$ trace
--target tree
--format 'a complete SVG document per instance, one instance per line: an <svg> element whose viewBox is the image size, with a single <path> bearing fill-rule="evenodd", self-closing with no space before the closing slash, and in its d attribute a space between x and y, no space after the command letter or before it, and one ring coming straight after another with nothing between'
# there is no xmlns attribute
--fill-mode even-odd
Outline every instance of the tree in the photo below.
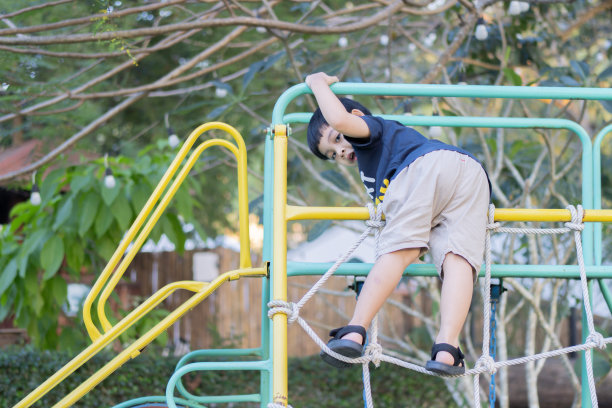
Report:
<svg viewBox="0 0 612 408"><path fill-rule="evenodd" d="M610 17L611 1L531 0L527 2L451 0L434 2L378 0L370 2L242 0L202 1L176 0L130 3L119 1L74 2L61 0L45 1L20 9L12 2L0 1L0 20L6 27L0 29L2 88L0 95L0 130L2 146L15 145L28 138L42 138L50 144L46 156L14 173L0 175L0 182L26 185L20 177L56 161L70 148L117 156L117 162L134 156L144 146L166 137L169 126L182 136L206 120L223 120L235 126L244 134L250 149L250 193L255 197L261 194L261 142L275 99L290 85L301 82L307 73L321 69L348 81L427 83L459 83L505 85L610 86ZM496 206L556 208L581 201L578 188L580 148L578 142L563 132L537 129L523 131L447 129L440 138L476 151L490 173ZM610 102L470 101L448 98L430 100L422 98L371 98L366 102L378 111L449 115L564 117L578 122L592 133L610 122ZM360 185L352 174L311 161L300 136L290 138L290 203L362 204L364 197ZM533 352L537 327L547 327L548 342L556 343L553 326L561 321L559 308L542 315L542 294L549 288L556 293L568 293L563 282L538 281L528 284L517 280L510 284L526 296L507 312L500 305L500 321L509 321L522 307L528 315L527 352ZM504 263L520 262L525 256L532 262L568 262L563 250L569 243L528 238L510 238L496 259ZM233 188L213 182L223 171L212 167L213 173L201 179L202 190ZM229 163L223 153L215 153L205 164ZM312 101L306 97L295 110L312 110ZM507 388L501 375L502 406L507 406ZM537 378L538 366L526 368L532 377ZM610 180L609 166L604 166L603 179ZM537 406L537 394L531 393L530 404ZM423 288L435 283L423 280ZM195 191L190 197L202 201ZM0 303L7 305L6 293Z"/></svg>

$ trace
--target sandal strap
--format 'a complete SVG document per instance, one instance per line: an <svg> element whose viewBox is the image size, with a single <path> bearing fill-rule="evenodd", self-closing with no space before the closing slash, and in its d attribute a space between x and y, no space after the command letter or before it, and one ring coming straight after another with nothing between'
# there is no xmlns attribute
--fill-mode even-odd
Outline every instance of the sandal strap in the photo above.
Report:
<svg viewBox="0 0 612 408"><path fill-rule="evenodd" d="M433 345L431 353L431 360L435 360L437 353L441 351L447 352L453 356L454 362L453 366L459 366L464 365L464 361L465 355L461 351L459 347L455 347L449 344L445 343L438 343Z"/></svg>
<svg viewBox="0 0 612 408"><path fill-rule="evenodd" d="M335 339L340 339L347 334L352 333L359 333L362 337L362 345L364 345L366 340L366 334L367 334L366 330L363 326L357 325L349 325L334 329L330 331L329 335Z"/></svg>

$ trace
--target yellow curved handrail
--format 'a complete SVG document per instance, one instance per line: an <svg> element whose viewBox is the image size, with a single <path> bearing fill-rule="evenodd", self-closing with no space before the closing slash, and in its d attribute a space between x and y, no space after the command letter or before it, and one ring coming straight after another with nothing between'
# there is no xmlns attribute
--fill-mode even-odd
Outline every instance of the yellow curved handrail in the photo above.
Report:
<svg viewBox="0 0 612 408"><path fill-rule="evenodd" d="M146 240L153 227L182 183L202 152L209 147L217 145L224 147L231 151L237 158L239 213L240 248L240 268L247 268L251 267L250 244L248 222L248 200L246 146L239 132L231 126L220 122L210 122L200 126L193 131L183 145L132 225L93 286L84 303L83 310L84 322L90 337L94 341L102 335L93 322L91 315L91 308L94 301L112 274L112 278L105 287L98 302L97 309L99 319L104 331L108 331L112 326L106 316L104 308L106 301L121 278L127 267ZM213 129L218 129L227 132L234 138L236 145L222 139L214 139L206 141L199 145L182 168L142 231L142 225L158 202L162 194L174 176L196 140L202 133ZM115 268L122 256L134 240L134 244L119 266ZM133 240L138 232L137 239Z"/></svg>
<svg viewBox="0 0 612 408"><path fill-rule="evenodd" d="M53 407L62 408L71 406L86 393L106 378L130 358L135 358L145 346L149 344L172 324L216 290L226 281L236 280L242 277L262 277L267 275L267 268L261 268L250 268L233 270L223 273L211 282L181 281L168 284L151 296L105 333L92 342L89 346L19 402L12 408L26 408L32 405L72 373L84 364L94 355L102 350L140 319L178 289L183 289L194 292L193 296L182 304L114 358Z"/></svg>

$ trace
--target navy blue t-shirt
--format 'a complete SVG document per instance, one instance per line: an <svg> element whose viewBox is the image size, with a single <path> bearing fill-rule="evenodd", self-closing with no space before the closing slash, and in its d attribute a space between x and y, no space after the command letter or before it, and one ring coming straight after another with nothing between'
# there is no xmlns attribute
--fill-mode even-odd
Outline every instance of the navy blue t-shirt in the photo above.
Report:
<svg viewBox="0 0 612 408"><path fill-rule="evenodd" d="M370 138L354 138L345 136L346 139L354 148L362 181L370 198L377 204L383 201L386 190L393 179L401 170L408 166L416 159L428 153L438 150L451 150L467 155L479 162L472 154L455 146L449 145L434 139L428 139L415 130L396 121L386 120L380 117L372 116L362 116L370 131Z"/></svg>

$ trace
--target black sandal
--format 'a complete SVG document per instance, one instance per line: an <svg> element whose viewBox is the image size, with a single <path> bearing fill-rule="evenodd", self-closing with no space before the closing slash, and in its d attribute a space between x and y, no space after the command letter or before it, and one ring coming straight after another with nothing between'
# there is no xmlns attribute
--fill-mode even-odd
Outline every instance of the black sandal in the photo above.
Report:
<svg viewBox="0 0 612 408"><path fill-rule="evenodd" d="M464 355L459 348L446 343L433 344L431 355L431 360L427 362L425 368L430 371L442 375L451 376L464 374L465 370ZM452 355L454 359L454 363L452 366L447 364L435 361L436 354L441 351L445 351Z"/></svg>
<svg viewBox="0 0 612 408"><path fill-rule="evenodd" d="M349 325L331 330L329 335L333 337L326 345L333 351L349 358L356 358L362 356L363 352L363 346L366 340L366 330L363 326L355 325ZM353 364L341 361L322 351L321 351L320 356L325 362L337 368L347 368ZM360 334L362 337L362 344L346 339L342 339L343 336L354 332Z"/></svg>

